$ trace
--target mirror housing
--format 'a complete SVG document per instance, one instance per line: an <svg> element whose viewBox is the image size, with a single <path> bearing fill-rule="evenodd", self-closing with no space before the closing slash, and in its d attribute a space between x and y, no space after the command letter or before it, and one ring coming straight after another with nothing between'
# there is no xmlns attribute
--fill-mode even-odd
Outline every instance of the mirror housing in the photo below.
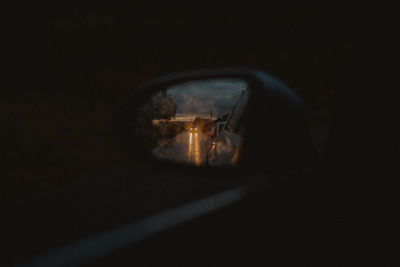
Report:
<svg viewBox="0 0 400 267"><path fill-rule="evenodd" d="M135 131L138 125L134 123L130 123L132 114L137 114L141 106L162 88L167 88L184 82L214 79L240 79L246 81L251 88L251 94L248 100L245 114L243 116L243 122L245 126L240 161L234 166L228 166L216 167L223 170L230 169L260 172L278 172L306 167L313 163L316 157L314 148L312 144L305 108L300 98L287 86L267 73L259 70L251 69L224 68L220 69L209 69L172 74L160 77L140 86L122 107L116 112L113 121L117 136L124 147L137 159L148 161L160 167L175 168L188 170L193 168L206 170L212 167L205 166L201 168L157 160L149 153L135 136Z"/></svg>

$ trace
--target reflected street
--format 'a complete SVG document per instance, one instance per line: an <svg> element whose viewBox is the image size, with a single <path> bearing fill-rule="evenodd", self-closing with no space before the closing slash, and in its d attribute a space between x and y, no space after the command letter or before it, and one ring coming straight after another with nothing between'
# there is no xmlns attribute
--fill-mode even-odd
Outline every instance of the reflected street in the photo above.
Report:
<svg viewBox="0 0 400 267"><path fill-rule="evenodd" d="M233 78L212 79L196 80L174 84L174 85L160 88L153 95L139 110L135 117L136 122L134 132L148 151L156 158L179 163L185 163L190 165L201 166L207 165L211 166L232 165L237 163L239 156L241 126L241 120L249 95L249 87L245 80Z"/></svg>

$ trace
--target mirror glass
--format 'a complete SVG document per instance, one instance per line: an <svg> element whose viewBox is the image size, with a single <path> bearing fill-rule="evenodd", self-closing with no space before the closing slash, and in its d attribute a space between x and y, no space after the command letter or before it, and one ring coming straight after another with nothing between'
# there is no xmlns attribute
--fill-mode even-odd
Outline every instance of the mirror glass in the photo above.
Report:
<svg viewBox="0 0 400 267"><path fill-rule="evenodd" d="M243 128L240 123L250 92L246 81L239 79L210 79L208 80L195 80L177 84L167 88L161 88L141 107L136 115L136 133L146 148L155 158L198 166L208 165L212 166L233 165L239 161Z"/></svg>

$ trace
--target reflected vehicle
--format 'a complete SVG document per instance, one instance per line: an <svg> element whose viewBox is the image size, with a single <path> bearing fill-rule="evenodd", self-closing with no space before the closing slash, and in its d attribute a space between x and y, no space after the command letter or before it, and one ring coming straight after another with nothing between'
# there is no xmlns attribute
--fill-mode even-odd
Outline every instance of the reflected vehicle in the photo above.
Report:
<svg viewBox="0 0 400 267"><path fill-rule="evenodd" d="M199 128L197 127L191 127L188 129L190 130L188 131L193 133L194 132L198 132L199 130Z"/></svg>
<svg viewBox="0 0 400 267"><path fill-rule="evenodd" d="M138 135L152 155L156 158L199 166L204 165L216 166L221 165L232 165L236 163L240 155L241 133L240 119L244 112L249 94L249 89L246 81L238 79L210 79L208 80L196 80L173 85L153 95L150 101L141 107L137 115L140 131Z"/></svg>

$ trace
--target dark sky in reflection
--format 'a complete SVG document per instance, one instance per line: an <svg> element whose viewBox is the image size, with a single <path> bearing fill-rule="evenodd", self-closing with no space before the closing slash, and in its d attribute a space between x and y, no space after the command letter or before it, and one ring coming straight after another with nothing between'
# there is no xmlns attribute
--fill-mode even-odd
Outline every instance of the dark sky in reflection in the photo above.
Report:
<svg viewBox="0 0 400 267"><path fill-rule="evenodd" d="M178 113L195 114L210 114L211 110L215 116L223 115L225 113L235 104L241 95L243 90L246 90L247 84L244 80L236 79L215 79L213 80L206 80L186 82L170 88L167 91L177 103L178 109Z"/></svg>

